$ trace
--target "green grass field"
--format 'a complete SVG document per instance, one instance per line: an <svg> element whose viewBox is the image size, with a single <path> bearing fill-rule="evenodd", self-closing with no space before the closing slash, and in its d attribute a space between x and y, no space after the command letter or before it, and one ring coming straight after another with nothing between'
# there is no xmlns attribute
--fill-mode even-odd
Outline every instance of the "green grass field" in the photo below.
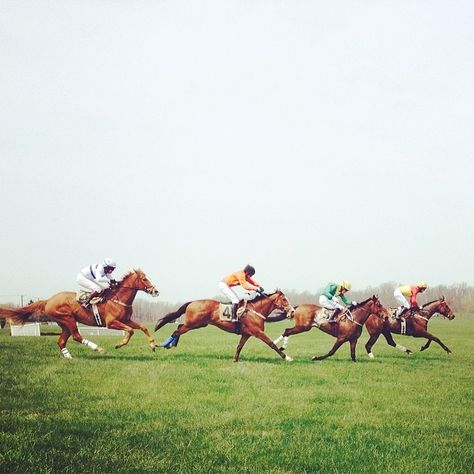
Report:
<svg viewBox="0 0 474 474"><path fill-rule="evenodd" d="M285 362L261 342L252 338L243 349L241 363L235 364L231 360L239 338L214 328L200 329L183 336L177 349L150 352L142 334L136 333L129 346L118 351L112 348L117 339L113 337L90 338L106 348L107 354L101 355L73 342L68 344L74 360L61 359L54 336L37 338L9 337L8 328L0 331L1 400L0 435L0 472L73 472L280 473L349 472L388 473L465 473L474 471L474 393L473 370L474 316L463 315L450 322L436 317L429 326L454 352L450 357L435 343L425 352L409 356L389 347L382 339L374 346L375 360L368 360L363 345L367 339L365 329L357 349L358 363L351 363L347 343L333 358L320 362L311 362L311 356L324 353L334 344L332 338L316 330L290 338L288 353L296 359L291 363ZM399 336L395 339L417 352L423 340ZM267 324L267 333L274 339L289 323ZM176 327L168 324L157 335L160 342Z"/></svg>

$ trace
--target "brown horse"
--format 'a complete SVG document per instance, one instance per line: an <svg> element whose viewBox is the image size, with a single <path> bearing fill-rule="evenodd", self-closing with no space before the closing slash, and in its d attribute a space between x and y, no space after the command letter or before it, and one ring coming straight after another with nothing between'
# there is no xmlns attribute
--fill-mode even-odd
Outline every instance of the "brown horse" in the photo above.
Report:
<svg viewBox="0 0 474 474"><path fill-rule="evenodd" d="M452 351L440 341L441 340L427 331L428 321L434 314L438 313L451 320L455 318L455 316L443 297L424 305L421 311L415 312L411 318L407 319L406 324L406 330L405 334L415 337L422 337L428 339L427 343L421 347L421 351L427 349L433 341L437 342L449 355ZM391 333L401 334L401 321L393 317L389 317L383 320L370 316L366 323L366 327L369 333L370 337L365 346L369 357L374 358L372 351L373 346L381 334L383 334L388 344L408 354L412 354L410 350L394 341Z"/></svg>
<svg viewBox="0 0 474 474"><path fill-rule="evenodd" d="M333 355L343 343L349 341L351 358L354 362L356 359L355 352L357 341L361 334L363 325L371 314L382 320L388 313L374 294L372 297L356 305L351 307L350 311L336 323L331 323L326 320L320 323L316 326L315 321L315 317L322 307L314 304L305 304L297 306L294 316L295 325L291 328L286 329L282 335L273 342L276 344L283 340L283 345L281 349L285 350L288 344L288 337L292 335L308 331L313 327L317 327L324 332L337 338L335 343L331 350L326 354L322 356L314 356L311 360L322 360Z"/></svg>
<svg viewBox="0 0 474 474"><path fill-rule="evenodd" d="M199 300L186 303L176 311L168 314L158 321L155 327L155 332L166 324L175 320L182 315L185 315L184 323L171 335L171 346L177 346L180 336L193 329L201 328L210 324L229 332L242 335L234 356L234 362L238 362L241 350L249 338L253 336L261 340L278 353L278 355L288 361L293 361L290 357L280 350L264 332L264 324L267 317L274 309L282 310L287 314L291 314L294 310L281 290L278 290L274 293L269 295L263 294L248 302L239 322L224 321L220 319L219 300Z"/></svg>
<svg viewBox="0 0 474 474"><path fill-rule="evenodd" d="M153 337L149 332L145 325L131 320L132 314L132 304L138 290L142 290L153 296L158 296L159 292L141 269L137 269L126 274L123 279L104 292L105 301L97 305L99 313L102 319L95 317L91 309L86 309L76 301L76 292L61 292L46 300L39 301L21 308L16 309L0 307L0 315L9 318L11 323L22 324L34 313L39 312L57 323L63 329L58 340L58 345L65 358L72 358L66 346L67 341L71 335L74 340L98 352L103 352L104 350L92 342L82 337L77 326L77 322L90 326L104 326L111 329L123 330L128 333L123 340L116 344L115 348L119 348L127 344L134 333L134 329L139 329L145 333L152 351L158 347Z"/></svg>

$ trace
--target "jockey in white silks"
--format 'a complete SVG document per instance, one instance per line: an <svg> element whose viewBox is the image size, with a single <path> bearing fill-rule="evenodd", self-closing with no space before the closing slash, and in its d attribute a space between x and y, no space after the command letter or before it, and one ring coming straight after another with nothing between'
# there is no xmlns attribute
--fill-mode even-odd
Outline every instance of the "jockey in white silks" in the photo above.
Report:
<svg viewBox="0 0 474 474"><path fill-rule="evenodd" d="M113 272L116 268L116 264L114 260L110 258L106 258L102 263L89 265L89 266L82 269L79 273L76 280L80 287L85 291L91 293L91 298L97 296L105 289L109 287L114 281L111 277Z"/></svg>

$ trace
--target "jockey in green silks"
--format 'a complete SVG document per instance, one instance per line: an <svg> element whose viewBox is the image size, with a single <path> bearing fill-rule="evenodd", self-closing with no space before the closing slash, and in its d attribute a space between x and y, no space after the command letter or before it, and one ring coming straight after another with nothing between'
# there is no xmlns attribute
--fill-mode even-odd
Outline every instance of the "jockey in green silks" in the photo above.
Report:
<svg viewBox="0 0 474 474"><path fill-rule="evenodd" d="M343 280L339 285L332 282L328 284L319 298L319 304L324 308L332 310L336 310L328 321L332 323L336 321L336 317L339 313L345 307L341 304L341 300L347 306L358 304L356 302L348 299L344 294L351 289L351 284L348 280Z"/></svg>

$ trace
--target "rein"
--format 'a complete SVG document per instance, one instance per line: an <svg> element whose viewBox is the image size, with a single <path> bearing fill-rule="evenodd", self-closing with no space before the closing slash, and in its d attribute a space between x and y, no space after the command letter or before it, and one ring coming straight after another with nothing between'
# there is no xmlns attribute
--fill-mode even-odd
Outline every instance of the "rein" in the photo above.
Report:
<svg viewBox="0 0 474 474"><path fill-rule="evenodd" d="M346 309L346 311L347 319L353 323L360 326L361 327L363 327L363 324L360 323L354 319L350 310L348 309ZM359 309L365 311L365 312L370 314L370 311L363 307L358 305L355 309Z"/></svg>
<svg viewBox="0 0 474 474"><path fill-rule="evenodd" d="M246 313L246 312L250 312L265 320L267 319L267 317L255 310L251 303L247 299L245 302L244 308L244 312L243 310L242 315ZM284 310L284 308L275 308L278 309ZM246 306L248 305L249 307Z"/></svg>
<svg viewBox="0 0 474 474"><path fill-rule="evenodd" d="M350 310L347 310L346 313L347 319L353 323L362 327L364 325L356 321L355 321ZM366 312L365 308L359 308L365 310Z"/></svg>
<svg viewBox="0 0 474 474"><path fill-rule="evenodd" d="M128 304L121 301L117 298L116 293L109 301L113 302L125 307L129 308L133 306L133 304ZM123 288L124 289L129 289L138 291L138 288L134 287L126 286L118 286L121 284L117 284L117 285L114 289L118 291ZM154 287L145 287L145 292L149 293L149 291Z"/></svg>

